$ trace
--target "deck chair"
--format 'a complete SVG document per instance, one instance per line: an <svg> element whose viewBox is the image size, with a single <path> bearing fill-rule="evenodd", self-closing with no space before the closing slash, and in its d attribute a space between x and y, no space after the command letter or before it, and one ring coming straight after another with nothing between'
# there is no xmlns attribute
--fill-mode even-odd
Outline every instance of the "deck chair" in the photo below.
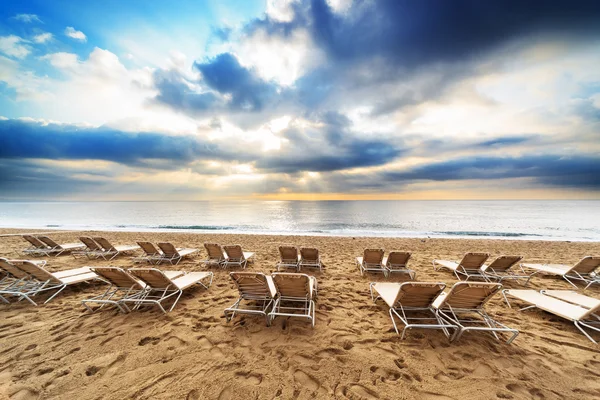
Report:
<svg viewBox="0 0 600 400"><path fill-rule="evenodd" d="M103 248L90 237L79 237L79 240L85 245L85 249L75 251L71 253L75 259L78 255L85 256L89 259L101 257L104 252Z"/></svg>
<svg viewBox="0 0 600 400"><path fill-rule="evenodd" d="M99 276L104 280L109 283L109 287L103 294L82 300L82 304L89 312L94 312L102 308L107 304L116 306L121 312L125 313L130 311L123 301L125 299L131 299L142 298L146 291L146 285L138 280L124 269L117 267L91 267L90 270ZM94 310L88 303L96 303L101 305Z"/></svg>
<svg viewBox="0 0 600 400"><path fill-rule="evenodd" d="M400 339L404 339L407 330L414 329L441 329L451 341L458 331L458 327L441 319L432 307L432 303L444 290L446 286L444 283L435 283L415 282L393 283L384 282L376 283L374 282L370 284L371 297L375 303L380 297L389 307L389 314L395 330L397 334L400 334L394 317L398 318L404 325Z"/></svg>
<svg viewBox="0 0 600 400"><path fill-rule="evenodd" d="M408 262L412 254L409 252L391 251L388 256L383 258L383 264L387 271L388 275L395 272L400 273L408 274L411 280L414 280L416 276L416 272L412 270L407 267Z"/></svg>
<svg viewBox="0 0 600 400"><path fill-rule="evenodd" d="M28 285L32 284L30 275L25 272L12 263L12 261L19 263L21 260L9 260L5 258L0 258L0 270L2 273L2 279L0 279L0 290L11 289L18 287L23 287L24 285ZM46 261L30 261L42 267L46 266Z"/></svg>
<svg viewBox="0 0 600 400"><path fill-rule="evenodd" d="M50 253L57 257L62 254L66 252L70 252L80 250L86 246L80 243L75 243L59 244L47 236L38 236L37 238L45 244L50 248Z"/></svg>
<svg viewBox="0 0 600 400"><path fill-rule="evenodd" d="M198 249L188 248L177 248L172 244L168 242L158 243L158 246L163 253L161 257L157 260L157 264L164 262L168 262L172 265L177 265L184 258L192 255L198 252Z"/></svg>
<svg viewBox="0 0 600 400"><path fill-rule="evenodd" d="M302 267L311 268L318 268L321 273L322 271L322 265L318 248L301 248L300 251L299 271Z"/></svg>
<svg viewBox="0 0 600 400"><path fill-rule="evenodd" d="M203 264L207 266L217 266L221 267L226 260L226 256L223 249L221 245L214 243L204 243L204 246L208 254L208 258L202 261Z"/></svg>
<svg viewBox="0 0 600 400"><path fill-rule="evenodd" d="M453 340L458 340L465 332L474 331L478 331L491 332L496 339L501 340L497 333L505 333L509 336L505 343L510 344L517 336L520 331L508 327L495 320L488 315L484 309L484 305L495 295L501 290L502 285L497 283L481 282L457 282L448 293L442 293L434 302L432 306L440 317L449 323L458 326L459 330Z"/></svg>
<svg viewBox="0 0 600 400"><path fill-rule="evenodd" d="M99 256L106 260L112 260L119 255L124 254L130 252L134 252L140 248L136 245L123 245L113 246L108 240L103 237L94 237L93 240L99 244L103 248L103 252L99 253Z"/></svg>
<svg viewBox="0 0 600 400"><path fill-rule="evenodd" d="M133 309L136 309L145 304L156 305L165 313L172 311L182 295L184 290L194 285L198 284L208 289L212 283L213 277L213 272L190 272L177 278L172 279L164 272L155 268L132 268L127 271L147 285L146 291L142 298L126 299L122 299L121 303L134 303ZM162 303L174 297L175 300L167 312ZM202 282L208 279L208 283Z"/></svg>
<svg viewBox="0 0 600 400"><path fill-rule="evenodd" d="M561 276L574 287L578 288L576 284L572 281L583 281L586 285L584 290L588 289L593 283L600 284L600 276L596 271L600 265L600 256L592 257L591 255L583 258L573 266L570 266L562 264L538 264L524 263L520 266L536 270L532 276L539 273Z"/></svg>
<svg viewBox="0 0 600 400"><path fill-rule="evenodd" d="M242 268L246 268L247 264L253 261L254 252L243 252L241 245L228 245L223 247L227 257L223 263L223 267L228 268L226 267L233 266L238 266Z"/></svg>
<svg viewBox="0 0 600 400"><path fill-rule="evenodd" d="M263 273L245 272L231 272L230 276L237 288L239 293L239 297L233 305L225 309L224 312L227 322L231 321L237 314L263 315L265 318L268 327L270 324L270 319L268 315L268 309L272 306L277 293L273 281L272 277L264 275Z"/></svg>
<svg viewBox="0 0 600 400"><path fill-rule="evenodd" d="M44 303L48 303L68 286L84 282L88 282L99 279L98 275L92 272L89 267L85 267L52 273L48 272L37 264L30 261L23 260L16 261L12 259L11 263L21 270L29 275L32 283L22 288L3 290L0 291L0 297L12 296L19 297L19 300L25 299L34 305L38 304L31 298L41 293L49 291L55 291Z"/></svg>
<svg viewBox="0 0 600 400"><path fill-rule="evenodd" d="M597 343L586 330L586 328L600 333L600 300L585 296L575 292L552 290L538 292L534 290L515 290L509 289L503 291L503 296L508 306L512 307L507 297L512 297L530 305L518 310L522 311L533 308L538 308L542 310L573 322L576 327L593 343Z"/></svg>
<svg viewBox="0 0 600 400"><path fill-rule="evenodd" d="M23 235L22 238L27 241L31 246L25 249L20 252L25 255L39 256L48 254L51 248L37 238L31 235Z"/></svg>
<svg viewBox="0 0 600 400"><path fill-rule="evenodd" d="M533 274L528 274L520 264L517 271L517 263L522 260L523 256L503 256L498 257L488 265L483 265L480 269L487 281L494 281L500 283L504 280L513 280L518 281L522 279L525 280L524 285L527 285Z"/></svg>
<svg viewBox="0 0 600 400"><path fill-rule="evenodd" d="M456 262L445 260L433 260L433 266L436 271L442 268L445 268L451 270L459 280L463 280L467 281L472 278L479 278L484 280L488 280L482 272L481 268L490 256L486 253L470 253L465 254L461 261Z"/></svg>
<svg viewBox="0 0 600 400"><path fill-rule="evenodd" d="M365 249L362 257L356 257L356 263L362 276L365 271L372 272L382 272L387 277L387 270L383 264L384 253L384 249Z"/></svg>
<svg viewBox="0 0 600 400"><path fill-rule="evenodd" d="M294 273L273 273L272 277L278 297L276 299L272 311L268 314L271 322L278 316L307 318L311 323L313 328L315 324L315 301L317 294L317 282L315 278L306 274Z"/></svg>
<svg viewBox="0 0 600 400"><path fill-rule="evenodd" d="M132 260L135 262L146 262L152 264L158 262L158 260L162 258L163 254L155 245L150 242L144 241L138 241L137 243L139 247L144 251L144 256L136 257Z"/></svg>
<svg viewBox="0 0 600 400"><path fill-rule="evenodd" d="M278 271L283 268L291 268L295 270L299 270L300 269L299 265L301 258L300 254L296 246L279 246L280 261L277 262L276 267Z"/></svg>

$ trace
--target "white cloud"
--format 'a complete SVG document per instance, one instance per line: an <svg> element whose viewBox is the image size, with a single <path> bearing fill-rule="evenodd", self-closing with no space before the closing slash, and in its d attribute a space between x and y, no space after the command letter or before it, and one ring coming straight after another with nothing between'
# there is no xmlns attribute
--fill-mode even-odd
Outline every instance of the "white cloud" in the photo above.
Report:
<svg viewBox="0 0 600 400"><path fill-rule="evenodd" d="M17 101L34 100L43 100L53 96L48 92L47 87L48 79L39 77L30 71L21 71L17 62L6 57L0 56L0 81L6 82L4 83L15 92Z"/></svg>
<svg viewBox="0 0 600 400"><path fill-rule="evenodd" d="M28 23L37 22L42 23L41 19L36 15L34 14L18 14L13 17L13 18L22 22Z"/></svg>
<svg viewBox="0 0 600 400"><path fill-rule="evenodd" d="M29 47L22 43L27 43L26 39L13 35L8 36L0 37L0 52L12 57L19 58L25 58L31 51Z"/></svg>
<svg viewBox="0 0 600 400"><path fill-rule="evenodd" d="M39 34L33 37L33 41L37 43L44 43L52 39L53 35L50 33L46 32L46 33Z"/></svg>
<svg viewBox="0 0 600 400"><path fill-rule="evenodd" d="M328 5L329 5L334 12L341 13L345 13L349 9L353 2L353 0L327 0Z"/></svg>
<svg viewBox="0 0 600 400"><path fill-rule="evenodd" d="M275 20L282 22L289 22L293 20L294 16L294 11L292 5L294 3L298 0L267 0L266 12L269 17Z"/></svg>
<svg viewBox="0 0 600 400"><path fill-rule="evenodd" d="M47 54L47 55L40 57L40 59L49 61L51 65L57 68L64 69L72 69L77 67L78 63L78 59L76 54L63 52L59 52L57 53Z"/></svg>
<svg viewBox="0 0 600 400"><path fill-rule="evenodd" d="M72 27L67 27L64 32L65 35L71 38L82 41L86 41L87 39L86 35L81 31L76 30Z"/></svg>

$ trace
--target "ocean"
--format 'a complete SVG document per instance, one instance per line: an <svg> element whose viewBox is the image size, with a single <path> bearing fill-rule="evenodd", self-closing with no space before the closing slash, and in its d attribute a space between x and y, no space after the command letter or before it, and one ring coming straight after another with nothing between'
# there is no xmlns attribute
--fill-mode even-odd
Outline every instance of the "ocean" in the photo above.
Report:
<svg viewBox="0 0 600 400"><path fill-rule="evenodd" d="M270 234L394 237L487 238L588 241L600 241L600 201L530 201L205 201L183 202L0 202L0 228L29 228L50 230L169 231Z"/></svg>

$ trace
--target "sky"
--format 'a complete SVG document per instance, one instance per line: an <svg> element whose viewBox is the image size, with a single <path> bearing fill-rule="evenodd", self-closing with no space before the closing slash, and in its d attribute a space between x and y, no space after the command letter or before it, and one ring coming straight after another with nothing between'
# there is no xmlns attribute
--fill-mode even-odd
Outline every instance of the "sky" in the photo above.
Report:
<svg viewBox="0 0 600 400"><path fill-rule="evenodd" d="M92 0L86 1L4 0L0 12L0 200L194 200L217 199L323 200L346 199L600 199L600 1L506 0L499 2L471 0L170 0Z"/></svg>

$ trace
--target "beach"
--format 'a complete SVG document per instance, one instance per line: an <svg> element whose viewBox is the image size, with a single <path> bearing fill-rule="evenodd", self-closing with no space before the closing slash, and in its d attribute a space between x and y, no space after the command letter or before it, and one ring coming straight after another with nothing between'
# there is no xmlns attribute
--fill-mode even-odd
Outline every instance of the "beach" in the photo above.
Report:
<svg viewBox="0 0 600 400"><path fill-rule="evenodd" d="M77 398L82 399L308 399L315 398L360 399L460 399L591 398L600 396L600 348L580 333L572 323L539 310L520 311L506 306L500 294L485 306L490 316L521 332L511 345L496 340L489 334L468 333L452 344L440 330L411 330L403 341L394 331L385 303L370 300L369 281L402 281L403 275L385 278L380 274L360 275L354 260L368 247L413 252L409 266L417 272L416 281L454 283L458 279L447 271L433 271L432 259L459 260L465 252L488 252L492 259L500 255L524 255L524 261L573 264L586 255L600 255L600 242L584 242L472 239L443 239L176 233L170 232L54 232L47 234L60 243L76 242L79 236L104 236L114 244L134 244L139 240L172 242L175 246L201 249L197 257L182 261L178 266L161 265L164 270L214 271L214 282L208 290L198 287L186 291L173 311L165 315L155 308L120 314L114 309L103 309L93 314L86 311L80 301L103 291L103 286L82 284L67 289L48 304L35 307L25 302L0 305L0 398L19 399ZM302 270L316 277L319 288L314 329L303 319L277 318L269 328L262 317L237 316L227 324L222 312L239 296L226 270L201 266L200 262L207 257L202 243L239 244L246 250L257 254L247 270L268 273L275 271L279 244L318 247L324 264L323 272ZM134 266L131 257L123 256L110 262L62 255L58 257L45 257L49 272L85 266ZM0 236L0 258L20 258L16 252L28 246L20 236ZM534 276L528 287L532 289L571 289L570 285L558 277ZM585 293L600 299L600 288L596 287ZM0 234L21 233L25 230L1 229ZM507 282L506 288L521 288L515 283Z"/></svg>

